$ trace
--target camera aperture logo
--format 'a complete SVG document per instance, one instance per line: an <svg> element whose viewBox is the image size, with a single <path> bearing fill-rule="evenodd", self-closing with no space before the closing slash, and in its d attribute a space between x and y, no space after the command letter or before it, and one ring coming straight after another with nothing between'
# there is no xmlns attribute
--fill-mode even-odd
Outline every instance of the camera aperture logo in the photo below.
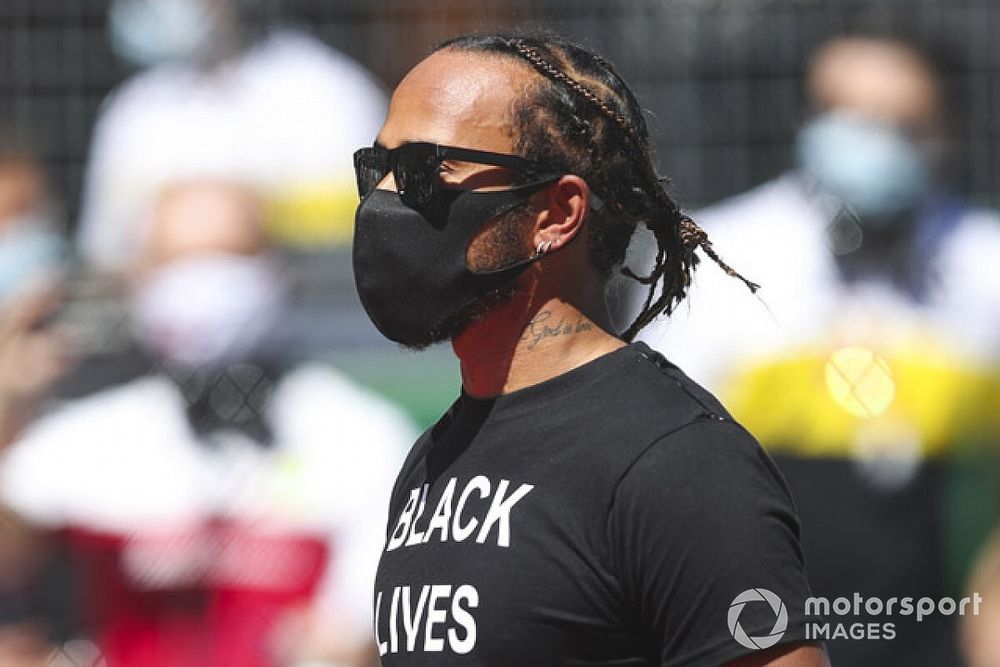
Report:
<svg viewBox="0 0 1000 667"><path fill-rule="evenodd" d="M760 588L753 588L740 593L732 602L728 614L728 627L733 638L741 645L750 649L766 649L778 643L786 631L788 623L788 613L783 601L774 593L766 589ZM768 604L775 615L775 622L768 635L758 636L749 636L740 623L740 616L745 606L749 603L762 603Z"/></svg>
<svg viewBox="0 0 1000 667"><path fill-rule="evenodd" d="M805 640L894 640L897 636L897 620L901 617L911 618L918 624L935 615L979 616L983 598L977 591L963 598L942 597L938 598L908 596L883 598L875 596L868 597L856 592L850 597L838 597L832 600L824 597L808 597L804 603L804 618L796 621L796 627L802 626ZM728 612L728 626L733 639L743 647L754 650L767 649L777 644L787 632L789 620L787 608L781 598L771 591L763 588L753 588L742 592L733 600ZM757 605L758 617L763 604L767 604L775 619L773 626L766 635L750 636L741 623L741 615L748 604ZM763 623L759 617L755 624Z"/></svg>

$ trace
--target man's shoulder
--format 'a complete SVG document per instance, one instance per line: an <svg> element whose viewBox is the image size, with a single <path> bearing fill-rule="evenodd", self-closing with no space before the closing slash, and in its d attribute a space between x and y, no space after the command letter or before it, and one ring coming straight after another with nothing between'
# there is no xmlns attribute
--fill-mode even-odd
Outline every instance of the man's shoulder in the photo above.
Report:
<svg viewBox="0 0 1000 667"><path fill-rule="evenodd" d="M691 498L718 499L726 487L755 480L780 489L783 495L788 494L783 478L776 466L757 441L744 427L730 417L721 415L705 415L686 424L649 443L635 458L619 486L630 486L637 488L656 489L656 493L683 494Z"/></svg>
<svg viewBox="0 0 1000 667"><path fill-rule="evenodd" d="M149 437L148 423L155 419L162 429L168 420L164 417L183 414L182 398L173 383L160 375L143 375L128 382L103 389L78 397L54 403L36 420L31 424L16 444L20 448L26 441L32 447L45 445L54 447L80 449L80 441L108 442L108 434Z"/></svg>
<svg viewBox="0 0 1000 667"><path fill-rule="evenodd" d="M564 416L566 428L579 434L573 446L595 464L613 469L623 466L627 467L655 442L675 437L689 426L707 420L731 420L730 416L718 399L661 354L641 342L631 345L629 352L634 358L633 364L605 377L603 382L596 384L587 395L571 399L579 409Z"/></svg>
<svg viewBox="0 0 1000 667"><path fill-rule="evenodd" d="M274 418L301 428L312 426L327 442L333 433L348 442L365 442L367 447L376 438L389 439L395 448L411 443L418 433L404 410L386 398L352 379L332 365L318 362L308 362L295 367L282 377L273 402Z"/></svg>
<svg viewBox="0 0 1000 667"><path fill-rule="evenodd" d="M995 258L1000 255L1000 214L990 209L978 207L970 207L960 217L951 232L946 236L940 249L942 257L947 264L946 269L958 271L983 266L990 266L989 275L996 275L991 266Z"/></svg>
<svg viewBox="0 0 1000 667"><path fill-rule="evenodd" d="M687 424L705 415L729 416L726 410L714 395L690 377L680 368L661 353L642 342L636 342L631 347L638 359L634 368L613 378L612 383L614 392L609 398L645 408L650 421L654 428L668 431Z"/></svg>
<svg viewBox="0 0 1000 667"><path fill-rule="evenodd" d="M143 116L154 114L166 104L170 104L191 94L197 82L197 73L190 68L179 64L164 64L135 73L113 89L102 102L101 113L101 122L106 125L112 123L139 122Z"/></svg>
<svg viewBox="0 0 1000 667"><path fill-rule="evenodd" d="M820 198L810 195L798 174L792 172L698 211L694 215L695 220L707 231L714 247L728 263L769 289L783 279L788 263L788 249L794 247L799 265L812 266L824 263L829 255L826 230L836 211L829 209ZM702 297L706 290L716 291L726 285L725 294L746 296L723 271L698 271L694 281L706 289L695 289L692 298Z"/></svg>
<svg viewBox="0 0 1000 667"><path fill-rule="evenodd" d="M605 481L614 481L649 445L693 423L706 419L731 419L725 409L715 397L659 353L640 342L621 350L606 372L590 375L571 387L565 381L558 391L534 394L531 401L520 400L515 409L500 408L475 436L506 442L503 452L515 452L515 458L537 456L546 461L557 460L572 464L578 475ZM462 413L462 399L458 399L442 417L419 438L409 453L404 471L418 464L436 444L446 438Z"/></svg>
<svg viewBox="0 0 1000 667"><path fill-rule="evenodd" d="M936 278L934 296L949 330L962 338L965 353L978 357L995 358L998 352L997 323L1000 319L1000 273L995 269L996 258L1000 256L1000 217L993 211L981 208L969 208L941 242L933 266L933 273Z"/></svg>
<svg viewBox="0 0 1000 667"><path fill-rule="evenodd" d="M799 176L793 172L789 172L746 191L734 195L698 210L695 215L697 222L711 232L725 233L735 227L779 225L783 223L802 224L803 217L813 218L818 215L814 201L806 195Z"/></svg>
<svg viewBox="0 0 1000 667"><path fill-rule="evenodd" d="M678 506L718 509L718 502L727 505L755 489L773 499L784 509L792 511L789 491L781 473L754 437L734 419L716 397L664 357L641 343L633 346L640 358L631 373L610 379L604 388L605 397L602 409L577 427L578 443L573 446L583 476L594 482L594 489L605 488L610 500L623 494Z"/></svg>
<svg viewBox="0 0 1000 667"><path fill-rule="evenodd" d="M148 376L82 397L65 401L35 421L0 457L0 495L3 501L24 516L42 525L58 525L73 521L117 530L138 517L168 516L177 511L186 511L200 502L187 483L199 463L183 415L182 397L171 382L159 376ZM119 502L139 489L142 488L142 503Z"/></svg>

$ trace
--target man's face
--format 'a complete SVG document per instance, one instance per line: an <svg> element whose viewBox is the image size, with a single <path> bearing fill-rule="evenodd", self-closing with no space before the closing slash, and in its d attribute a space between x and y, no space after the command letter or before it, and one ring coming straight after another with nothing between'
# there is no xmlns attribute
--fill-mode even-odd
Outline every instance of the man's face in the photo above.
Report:
<svg viewBox="0 0 1000 667"><path fill-rule="evenodd" d="M144 68L170 62L182 62L195 66L213 65L234 54L238 48L237 8L231 0L113 0L109 8L109 25L112 48L122 57Z"/></svg>
<svg viewBox="0 0 1000 667"><path fill-rule="evenodd" d="M161 195L155 206L143 253L143 269L148 271L193 257L208 255L256 256L265 254L267 243L260 222L260 203L250 190L238 184L205 180L181 184L171 187Z"/></svg>
<svg viewBox="0 0 1000 667"><path fill-rule="evenodd" d="M800 166L824 191L843 201L861 220L868 231L890 239L909 228L916 212L933 190L935 173L943 152L940 92L931 67L907 46L888 40L852 37L837 39L822 48L813 62L808 79L808 90L815 117L801 129L796 146Z"/></svg>
<svg viewBox="0 0 1000 667"><path fill-rule="evenodd" d="M434 54L416 66L400 83L392 97L387 118L377 138L378 143L390 149L409 142L427 142L508 154L514 152L513 114L517 100L523 95L532 75L527 68L507 59L446 50ZM471 270L481 271L499 268L529 256L533 250L528 222L530 206L520 207L487 223L467 248L466 261ZM514 184L515 174L505 168L469 163L445 162L440 178L451 187L480 190L502 189ZM516 288L510 287L487 295L463 310L413 346L419 348L453 337L471 323L483 319L494 305L510 299ZM379 188L396 190L391 172Z"/></svg>
<svg viewBox="0 0 1000 667"><path fill-rule="evenodd" d="M829 44L820 51L811 69L808 85L811 101L818 111L847 111L904 131L920 142L937 141L941 130L941 105L939 84L926 64L914 53L905 47L890 41L866 38L845 38Z"/></svg>
<svg viewBox="0 0 1000 667"><path fill-rule="evenodd" d="M0 164L0 233L4 230L8 223L40 207L44 192L43 179L38 169L32 164L26 161L18 160L11 160Z"/></svg>

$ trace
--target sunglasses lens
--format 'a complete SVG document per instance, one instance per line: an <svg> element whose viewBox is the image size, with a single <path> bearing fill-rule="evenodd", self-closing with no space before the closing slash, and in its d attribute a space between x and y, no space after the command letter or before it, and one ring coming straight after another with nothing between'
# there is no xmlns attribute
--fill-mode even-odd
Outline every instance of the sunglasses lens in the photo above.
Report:
<svg viewBox="0 0 1000 667"><path fill-rule="evenodd" d="M393 166L393 171L396 181L397 189L406 205L415 206L424 205L431 201L437 189L438 167L438 160L432 147L420 145L405 145L398 149Z"/></svg>
<svg viewBox="0 0 1000 667"><path fill-rule="evenodd" d="M362 148L354 153L354 164L359 195L362 198L366 197L385 177L389 170L384 155L373 148Z"/></svg>

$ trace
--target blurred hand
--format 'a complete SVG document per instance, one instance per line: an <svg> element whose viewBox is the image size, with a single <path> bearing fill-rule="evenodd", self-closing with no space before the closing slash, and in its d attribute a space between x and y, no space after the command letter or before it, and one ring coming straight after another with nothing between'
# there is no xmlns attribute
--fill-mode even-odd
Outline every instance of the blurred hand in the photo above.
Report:
<svg viewBox="0 0 1000 667"><path fill-rule="evenodd" d="M25 624L4 627L0 628L0 667L48 667L52 649L42 638L40 633L29 625Z"/></svg>
<svg viewBox="0 0 1000 667"><path fill-rule="evenodd" d="M378 665L377 649L371 634L350 620L316 608L303 607L288 612L275 629L273 644L279 664L288 667L307 665L338 667L373 667Z"/></svg>
<svg viewBox="0 0 1000 667"><path fill-rule="evenodd" d="M71 356L66 338L53 328L43 326L45 319L53 313L60 303L59 291L53 286L48 285L24 294L0 311L0 447L9 443L17 434L58 379L71 367Z"/></svg>
<svg viewBox="0 0 1000 667"><path fill-rule="evenodd" d="M996 528L990 538L980 552L965 587L965 595L981 595L981 606L971 614L964 614L959 619L959 642L967 667L993 667L1000 664L1000 605L1000 528Z"/></svg>

